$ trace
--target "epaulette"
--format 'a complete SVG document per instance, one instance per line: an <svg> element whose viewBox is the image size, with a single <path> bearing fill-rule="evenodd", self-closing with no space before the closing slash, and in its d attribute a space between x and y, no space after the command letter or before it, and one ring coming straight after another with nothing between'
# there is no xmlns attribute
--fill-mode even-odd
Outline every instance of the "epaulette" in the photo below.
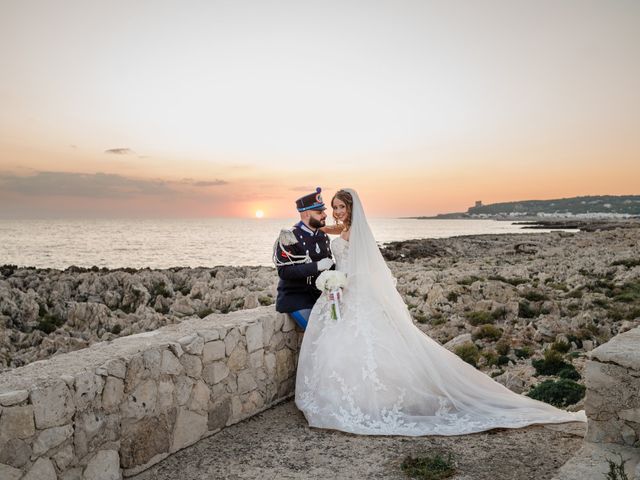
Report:
<svg viewBox="0 0 640 480"><path fill-rule="evenodd" d="M286 246L293 245L299 241L291 229L282 229L279 236L278 241L281 245Z"/></svg>

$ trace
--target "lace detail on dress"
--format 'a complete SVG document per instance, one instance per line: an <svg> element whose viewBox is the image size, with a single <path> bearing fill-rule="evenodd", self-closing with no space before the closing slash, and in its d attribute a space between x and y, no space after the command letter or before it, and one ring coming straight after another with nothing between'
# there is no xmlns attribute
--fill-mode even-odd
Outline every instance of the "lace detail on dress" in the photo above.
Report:
<svg viewBox="0 0 640 480"><path fill-rule="evenodd" d="M336 269L340 271L346 272L347 261L349 248L349 242L345 240L341 237L338 237L331 241L331 248L336 264Z"/></svg>

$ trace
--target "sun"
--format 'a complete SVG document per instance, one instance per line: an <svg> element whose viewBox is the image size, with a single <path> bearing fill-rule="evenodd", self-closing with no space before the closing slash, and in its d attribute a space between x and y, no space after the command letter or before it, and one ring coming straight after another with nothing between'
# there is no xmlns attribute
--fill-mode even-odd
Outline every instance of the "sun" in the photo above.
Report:
<svg viewBox="0 0 640 480"><path fill-rule="evenodd" d="M262 210L256 210L255 214L256 218L263 218L264 216L264 211Z"/></svg>

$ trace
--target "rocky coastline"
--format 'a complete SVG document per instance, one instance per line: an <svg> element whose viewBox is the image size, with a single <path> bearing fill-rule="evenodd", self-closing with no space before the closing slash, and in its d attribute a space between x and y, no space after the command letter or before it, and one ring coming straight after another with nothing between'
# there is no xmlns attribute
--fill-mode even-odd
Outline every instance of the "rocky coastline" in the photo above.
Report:
<svg viewBox="0 0 640 480"><path fill-rule="evenodd" d="M391 243L382 251L399 283L397 287L420 329L515 392L537 392L538 398L572 409L581 408L582 378L586 353L615 335L640 325L640 229L637 225L592 231L463 236L443 239L427 239ZM162 270L107 269L71 267L65 270L23 268L7 265L0 267L0 372L121 336L149 331L186 319L273 304L278 277L272 267L177 268Z"/></svg>

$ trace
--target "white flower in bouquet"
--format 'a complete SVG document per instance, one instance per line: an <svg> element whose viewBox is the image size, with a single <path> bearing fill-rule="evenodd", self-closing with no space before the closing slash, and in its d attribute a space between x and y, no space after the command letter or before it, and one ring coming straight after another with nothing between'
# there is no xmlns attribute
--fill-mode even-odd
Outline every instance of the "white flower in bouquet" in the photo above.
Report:
<svg viewBox="0 0 640 480"><path fill-rule="evenodd" d="M347 279L346 274L343 272L332 270L326 270L320 274L316 281L316 287L320 290L330 295L331 305L331 317L334 321L340 318L339 302L338 302L342 288L346 287Z"/></svg>
<svg viewBox="0 0 640 480"><path fill-rule="evenodd" d="M316 287L320 290L326 293L330 293L338 290L346 286L347 278L345 273L340 271L330 270L324 270L319 276L316 281Z"/></svg>

